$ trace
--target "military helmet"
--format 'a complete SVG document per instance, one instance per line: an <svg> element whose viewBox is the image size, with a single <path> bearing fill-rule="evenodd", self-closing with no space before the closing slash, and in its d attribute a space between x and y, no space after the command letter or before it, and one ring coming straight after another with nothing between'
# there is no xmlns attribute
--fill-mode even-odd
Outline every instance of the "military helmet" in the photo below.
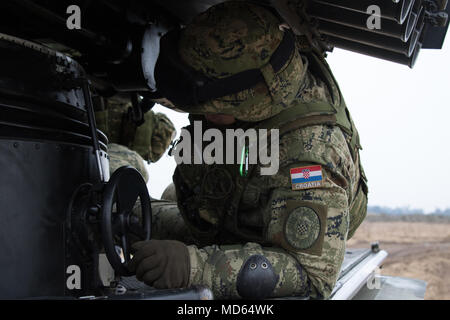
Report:
<svg viewBox="0 0 450 320"><path fill-rule="evenodd" d="M107 99L107 110L97 111L95 115L97 123L97 127L108 136L110 143L115 143L127 146L136 152L147 161L156 162L162 157L177 133L173 123L164 113L156 113L151 110L144 114L144 123L138 127L130 118L129 113L132 106L131 102L112 99Z"/></svg>
<svg viewBox="0 0 450 320"><path fill-rule="evenodd" d="M235 75L242 75L256 70L260 79L246 88L238 87L238 91L202 102L197 105L191 106L175 105L179 109L195 114L218 113L232 115L239 120L252 122L267 119L277 114L289 106L296 96L298 92L304 72L304 66L296 44L295 38L291 31L282 27L282 21L268 8L247 2L237 1L231 1L215 5L196 17L179 35L178 52L183 63L210 79L219 80L230 80L227 85L221 87L235 86L235 82L249 83L244 76L238 79Z"/></svg>
<svg viewBox="0 0 450 320"><path fill-rule="evenodd" d="M131 148L138 152L146 161L157 162L163 155L176 135L176 130L173 124L165 114L161 113L154 113L153 111L149 111L144 115L145 121L141 126L139 126L136 130L133 141L131 141Z"/></svg>

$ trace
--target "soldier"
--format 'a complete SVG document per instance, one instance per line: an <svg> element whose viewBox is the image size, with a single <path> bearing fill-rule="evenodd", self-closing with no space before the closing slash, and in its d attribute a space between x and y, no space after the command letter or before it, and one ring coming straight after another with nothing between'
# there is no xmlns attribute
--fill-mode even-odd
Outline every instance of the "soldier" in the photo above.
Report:
<svg viewBox="0 0 450 320"><path fill-rule="evenodd" d="M176 135L176 131L172 122L168 119L166 115L149 111L144 114L144 122L139 126L130 119L131 102L124 102L120 100L108 99L106 109L96 111L96 119L98 128L107 135L109 140L108 151L110 159L110 171L113 172L122 166L129 165L136 168L141 174L146 182L148 181L148 174L143 161L157 162L165 152Z"/></svg>
<svg viewBox="0 0 450 320"><path fill-rule="evenodd" d="M367 204L367 187L359 156L360 144L358 134L338 87L324 58L313 50L302 37L295 37L278 16L267 8L246 2L225 2L212 7L194 19L180 34L178 45L180 60L195 71L215 81L208 92L212 97L195 105L182 105L180 96L161 85L161 91L180 109L189 112L191 121L202 121L205 128L279 128L279 172L274 175L260 175L261 164L251 165L247 173L243 175L239 165L208 164L179 164L173 176L179 212L173 205L164 210L160 208L154 212L154 239L146 242L138 242L133 245L136 252L129 266L139 280L157 288L174 288L199 285L210 287L216 298L243 298L258 299L270 297L302 296L319 299L329 297L337 280L345 252L345 244L365 217ZM244 71L261 70L254 84L250 82ZM211 92L215 82L228 81L229 86L215 85L216 92ZM228 92L237 83L243 86L237 92ZM185 240L187 230L194 240ZM174 224L178 226L176 232L170 229ZM192 124L185 129L192 130Z"/></svg>

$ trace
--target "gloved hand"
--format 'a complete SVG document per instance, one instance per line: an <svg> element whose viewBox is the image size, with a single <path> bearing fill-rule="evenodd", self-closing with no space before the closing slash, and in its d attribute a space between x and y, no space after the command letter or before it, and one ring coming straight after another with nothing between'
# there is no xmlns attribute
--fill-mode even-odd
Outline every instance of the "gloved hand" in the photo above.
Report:
<svg viewBox="0 0 450 320"><path fill-rule="evenodd" d="M134 243L132 247L135 253L129 265L129 269L136 274L138 280L142 281L148 285L158 289L166 289L187 287L190 273L190 260L187 246L181 242L173 240L151 240L149 241L142 241Z"/></svg>

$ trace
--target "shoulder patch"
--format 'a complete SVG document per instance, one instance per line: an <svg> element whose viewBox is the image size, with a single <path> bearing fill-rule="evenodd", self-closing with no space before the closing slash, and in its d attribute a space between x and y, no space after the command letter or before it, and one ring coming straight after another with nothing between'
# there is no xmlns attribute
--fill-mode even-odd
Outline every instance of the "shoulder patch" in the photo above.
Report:
<svg viewBox="0 0 450 320"><path fill-rule="evenodd" d="M319 188L323 186L323 180L322 165L314 165L316 166L311 166L294 168L290 169L290 173L292 186L292 190L301 190L306 189Z"/></svg>
<svg viewBox="0 0 450 320"><path fill-rule="evenodd" d="M326 226L327 212L327 207L325 206L313 203L300 201L289 201L287 209L290 211L285 220L284 229L285 240L289 246L299 252L317 255L321 255Z"/></svg>
<svg viewBox="0 0 450 320"><path fill-rule="evenodd" d="M285 233L287 242L293 247L298 250L304 250L310 248L314 242L318 239L320 231L320 222L319 218L317 214L312 208L308 207L298 207L291 212L288 216L286 220L285 227Z"/></svg>

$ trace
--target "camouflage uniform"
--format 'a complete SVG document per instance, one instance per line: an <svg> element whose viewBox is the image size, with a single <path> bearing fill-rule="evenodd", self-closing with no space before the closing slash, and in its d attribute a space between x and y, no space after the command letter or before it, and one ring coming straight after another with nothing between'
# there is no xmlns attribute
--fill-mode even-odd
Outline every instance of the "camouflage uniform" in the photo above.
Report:
<svg viewBox="0 0 450 320"><path fill-rule="evenodd" d="M144 118L145 122L140 126L134 129L131 124L124 124L128 109L131 107L131 103L125 103L113 100L108 100L108 104L106 110L96 111L96 119L98 128L108 136L109 142L125 145L129 148L136 151L141 157L147 161L155 162L160 159L169 146L176 134L176 131L172 122L164 114L151 111L145 113Z"/></svg>
<svg viewBox="0 0 450 320"><path fill-rule="evenodd" d="M176 192L175 187L173 183L170 184L170 185L166 187L166 188L161 196L162 201L163 200L175 202L177 201L176 196Z"/></svg>
<svg viewBox="0 0 450 320"><path fill-rule="evenodd" d="M313 53L295 50L288 64L278 74L271 74L266 62L282 39L283 33L278 27L280 21L268 11L259 7L238 2L228 2L213 7L199 16L186 29L181 39L180 54L184 61L195 69L215 78L225 77L249 68L261 68L266 82L239 93L211 101L185 110L195 114L214 113L231 114L238 119L237 128L266 127L280 129L280 168L277 174L270 176L260 175L261 165L252 165L247 177L239 176L239 165L200 165L180 164L175 171L174 180L181 216L173 206L155 213L159 227L155 234L164 238L171 236L165 230L176 224L185 236L196 239L188 246L191 268L189 285L205 285L211 288L216 298L238 298L242 296L239 287L239 276L254 257L263 257L277 278L271 297L306 296L313 298L328 298L335 284L345 253L345 243L365 217L367 202L367 188L359 157L359 138L339 90L324 60ZM291 180L290 169L319 165L324 179L319 187L294 190ZM202 119L192 115L190 119ZM319 77L318 70L324 71ZM183 218L185 227L181 228Z"/></svg>
<svg viewBox="0 0 450 320"><path fill-rule="evenodd" d="M144 164L144 161L140 155L136 152L127 148L128 147L113 143L109 143L108 146L108 150L110 169L111 174L119 168L123 166L131 166L137 169L141 174L145 182L148 182L148 173L146 168Z"/></svg>

